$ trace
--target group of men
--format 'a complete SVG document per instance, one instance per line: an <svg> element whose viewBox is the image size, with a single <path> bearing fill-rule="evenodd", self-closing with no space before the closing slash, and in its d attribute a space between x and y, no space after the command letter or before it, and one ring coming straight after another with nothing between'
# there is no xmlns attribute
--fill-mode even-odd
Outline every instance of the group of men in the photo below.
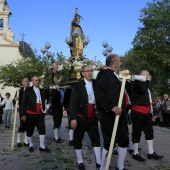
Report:
<svg viewBox="0 0 170 170"><path fill-rule="evenodd" d="M79 82L74 85L72 89L72 93L70 103L70 110L71 126L74 131L74 146L77 157L78 169L84 170L85 166L83 162L82 151L82 142L85 132L87 132L91 141L92 147L93 147L96 159L96 169L105 170L109 147L111 142L112 132L116 115L120 116L116 135L116 140L118 144L118 158L117 163L116 170L125 170L124 165L124 160L126 155L128 144L129 144L128 129L125 117L125 113L127 105L126 97L124 97L122 107L118 107L118 103L120 94L121 85L121 81L119 78L119 69L122 64L118 55L114 54L110 54L106 59L106 64L107 68L99 72L95 81L92 80L92 75L93 69L89 66L84 66L82 69L82 74L84 78ZM129 92L129 98L131 103L132 121L132 139L134 150L133 159L144 162L145 160L139 153L138 149L138 145L140 141L142 130L145 134L145 138L147 142L148 146L148 159L161 159L164 157L155 153L153 147L153 140L154 136L153 133L151 109L151 105L152 101L151 94L149 89L149 85L151 81L151 76L147 70L142 70L140 74L141 75L146 77L146 81L144 82L137 80L133 82L125 89L125 93ZM102 133L104 141L102 152L101 151L100 137L97 117L96 110L97 110Z"/></svg>
<svg viewBox="0 0 170 170"><path fill-rule="evenodd" d="M87 132L94 150L96 161L96 169L105 170L106 163L108 152L110 146L114 122L117 115L119 116L119 121L116 136L116 141L118 145L118 157L116 170L125 170L124 165L124 161L126 154L129 141L128 127L126 122L125 115L127 104L126 98L124 97L121 109L118 104L121 86L121 81L119 78L119 69L122 63L119 56L115 54L110 54L106 59L106 64L107 68L99 72L96 80L93 80L93 69L89 66L84 66L82 69L82 73L83 79L73 85L71 92L69 92L69 99L67 102L67 107L69 111L70 125L72 133L74 129L74 147L77 157L78 168L81 170L85 169L82 153L82 142L85 132ZM131 103L132 123L132 139L134 151L132 158L138 161L146 161L138 152L138 144L139 144L142 131L145 133L145 138L148 145L148 159L160 159L164 157L155 154L153 147L153 129L151 121L152 117L150 113L152 100L149 85L151 80L151 76L147 70L142 70L140 74L146 77L146 81L144 82L137 80L130 84L130 89L127 85L126 91L126 95L129 91L129 98ZM34 150L32 138L35 126L36 126L39 134L40 143L39 150L41 151L50 152L50 149L47 148L44 143L45 135L45 121L44 117L45 103L45 97L43 91L39 87L39 78L35 75L32 79L32 86L29 88L29 79L23 79L23 86L20 91L19 101L20 115L21 120L18 132L18 137L17 142L20 147L20 133L27 130L27 135L25 135L25 145L29 145L29 151L33 152ZM51 102L54 112L61 113L62 107L61 103L63 102L62 92L57 94L55 90L52 94L55 98ZM54 139L57 143L61 142L58 136L58 129L61 124L62 115L54 115L53 117L54 123ZM104 142L102 152L101 149L100 136L98 122L99 120ZM97 118L96 112L98 112L98 116ZM26 140L28 136L28 141Z"/></svg>

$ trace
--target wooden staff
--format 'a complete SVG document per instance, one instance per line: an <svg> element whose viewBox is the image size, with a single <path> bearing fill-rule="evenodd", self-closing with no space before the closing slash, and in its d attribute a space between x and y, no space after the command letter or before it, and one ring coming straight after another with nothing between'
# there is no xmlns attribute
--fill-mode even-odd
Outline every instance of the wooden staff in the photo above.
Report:
<svg viewBox="0 0 170 170"><path fill-rule="evenodd" d="M16 100L15 109L14 117L13 130L12 139L11 148L11 152L13 150L14 146L15 133L16 125L16 121L18 106L19 100ZM16 96L18 99L19 95L19 89L17 89L17 93Z"/></svg>
<svg viewBox="0 0 170 170"><path fill-rule="evenodd" d="M113 150L113 148L115 141L116 134L119 120L119 115L116 115L114 126L113 128L111 141L110 145L107 159L106 163L106 167L105 170L108 170L109 168L110 163ZM121 89L119 98L118 107L120 108L122 107L122 103L124 94L126 81L127 79L131 79L131 76L127 74L129 74L129 71L127 70L125 71L120 73L119 78L123 79L122 80L122 82ZM124 75L126 76L123 76Z"/></svg>

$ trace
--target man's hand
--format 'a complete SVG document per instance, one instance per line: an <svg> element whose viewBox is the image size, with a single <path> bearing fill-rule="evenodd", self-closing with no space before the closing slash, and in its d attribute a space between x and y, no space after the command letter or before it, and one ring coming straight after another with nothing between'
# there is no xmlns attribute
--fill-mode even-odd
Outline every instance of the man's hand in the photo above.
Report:
<svg viewBox="0 0 170 170"><path fill-rule="evenodd" d="M77 125L77 120L75 119L76 120L72 120L71 123L71 127L74 131L76 129Z"/></svg>
<svg viewBox="0 0 170 170"><path fill-rule="evenodd" d="M115 114L120 116L122 111L122 109L116 106L112 109L112 112L116 113Z"/></svg>
<svg viewBox="0 0 170 170"><path fill-rule="evenodd" d="M17 97L14 98L15 102L16 101L20 99Z"/></svg>
<svg viewBox="0 0 170 170"><path fill-rule="evenodd" d="M26 116L22 116L21 120L26 121Z"/></svg>

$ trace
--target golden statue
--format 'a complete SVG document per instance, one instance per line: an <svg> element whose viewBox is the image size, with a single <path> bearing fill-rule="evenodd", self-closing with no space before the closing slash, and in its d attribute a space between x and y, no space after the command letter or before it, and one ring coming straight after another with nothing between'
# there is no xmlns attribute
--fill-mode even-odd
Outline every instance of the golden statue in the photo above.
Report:
<svg viewBox="0 0 170 170"><path fill-rule="evenodd" d="M69 45L70 49L71 56L75 58L75 59L79 59L82 55L83 53L83 49L89 42L88 38L85 37L82 29L80 25L79 26L80 20L80 18L84 19L78 14L78 8L76 8L75 11L73 19L71 23L70 36L66 38L66 43Z"/></svg>
<svg viewBox="0 0 170 170"><path fill-rule="evenodd" d="M83 51L83 47L84 49L83 42L84 37L85 39L83 31L80 25L79 26L81 16L78 13L78 8L76 8L75 11L75 13L72 21L71 24L70 36L72 37L72 45L70 49L71 53L71 55L78 59L81 55L82 57Z"/></svg>

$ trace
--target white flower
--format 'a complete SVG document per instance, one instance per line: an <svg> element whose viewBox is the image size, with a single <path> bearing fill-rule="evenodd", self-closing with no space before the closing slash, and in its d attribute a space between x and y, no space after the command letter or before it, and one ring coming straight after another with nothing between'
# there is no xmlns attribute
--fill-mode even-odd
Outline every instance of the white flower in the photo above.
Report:
<svg viewBox="0 0 170 170"><path fill-rule="evenodd" d="M62 71L63 69L63 65L59 65L58 67L58 71Z"/></svg>
<svg viewBox="0 0 170 170"><path fill-rule="evenodd" d="M96 65L92 65L92 69L95 70L97 68Z"/></svg>

